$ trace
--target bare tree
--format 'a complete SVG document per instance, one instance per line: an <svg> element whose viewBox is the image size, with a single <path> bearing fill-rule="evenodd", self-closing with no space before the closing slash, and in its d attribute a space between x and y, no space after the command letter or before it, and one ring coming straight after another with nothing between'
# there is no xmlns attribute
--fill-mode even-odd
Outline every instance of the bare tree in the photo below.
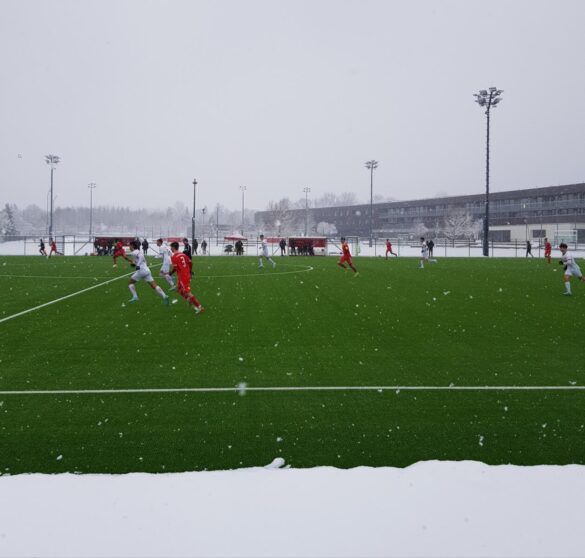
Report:
<svg viewBox="0 0 585 558"><path fill-rule="evenodd" d="M319 235L326 236L332 236L337 234L337 229L335 225L331 223L323 222L319 222L316 227L316 231Z"/></svg>

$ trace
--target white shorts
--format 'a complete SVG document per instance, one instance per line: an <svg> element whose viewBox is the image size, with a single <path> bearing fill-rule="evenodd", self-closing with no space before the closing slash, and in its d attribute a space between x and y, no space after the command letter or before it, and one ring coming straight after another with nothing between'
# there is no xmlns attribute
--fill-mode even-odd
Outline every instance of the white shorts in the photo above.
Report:
<svg viewBox="0 0 585 558"><path fill-rule="evenodd" d="M144 267L132 273L131 278L132 280L137 281L143 280L149 283L153 282L153 278L150 270L148 267Z"/></svg>
<svg viewBox="0 0 585 558"><path fill-rule="evenodd" d="M578 278L582 277L582 273L578 265L571 265L573 266L568 266L566 270L564 270L564 275L569 276L574 276Z"/></svg>
<svg viewBox="0 0 585 558"><path fill-rule="evenodd" d="M170 270L170 263L163 263L160 270L159 274L168 274Z"/></svg>
<svg viewBox="0 0 585 558"><path fill-rule="evenodd" d="M269 258L269 255L268 250L263 250L261 254L261 256L266 257L264 258Z"/></svg>

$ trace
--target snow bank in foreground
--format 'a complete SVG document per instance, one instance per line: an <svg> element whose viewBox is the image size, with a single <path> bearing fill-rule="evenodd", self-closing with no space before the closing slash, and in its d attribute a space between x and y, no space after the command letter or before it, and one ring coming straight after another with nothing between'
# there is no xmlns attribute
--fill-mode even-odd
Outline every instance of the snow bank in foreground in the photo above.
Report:
<svg viewBox="0 0 585 558"><path fill-rule="evenodd" d="M583 556L585 552L585 466L494 467L474 462L424 462L407 468L307 469L248 469L233 471L151 475L25 475L0 478L0 555L5 556L474 556Z"/></svg>

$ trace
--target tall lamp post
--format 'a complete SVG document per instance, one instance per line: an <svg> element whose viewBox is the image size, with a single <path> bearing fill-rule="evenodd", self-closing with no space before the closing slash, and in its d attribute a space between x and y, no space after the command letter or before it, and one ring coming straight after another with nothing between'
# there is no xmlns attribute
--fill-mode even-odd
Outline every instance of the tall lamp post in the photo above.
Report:
<svg viewBox="0 0 585 558"><path fill-rule="evenodd" d="M57 164L60 162L60 157L56 155L50 154L45 156L45 161L50 167L50 200L49 235L52 239L53 235L53 207L54 203L53 188L53 174Z"/></svg>
<svg viewBox="0 0 585 558"><path fill-rule="evenodd" d="M308 231L308 194L311 190L311 188L310 187L306 187L302 189L305 194L306 199L305 202L305 230L304 234L306 238L307 237Z"/></svg>
<svg viewBox="0 0 585 558"><path fill-rule="evenodd" d="M242 237L244 234L244 211L245 205L244 207L245 198L244 198L247 187L245 186L241 186L239 187L242 193L242 206L241 227L241 231Z"/></svg>
<svg viewBox="0 0 585 558"><path fill-rule="evenodd" d="M88 188L90 189L90 210L89 231L89 238L91 242L92 236L92 221L93 205L92 201L93 195L93 191L96 187L96 183L92 182L88 184Z"/></svg>
<svg viewBox="0 0 585 558"><path fill-rule="evenodd" d="M485 108L486 120L487 124L486 131L486 186L485 209L483 240L483 256L489 256L489 183L490 161L490 112L492 108L496 107L501 100L501 95L504 91L491 86L488 90L480 90L478 94L474 94L475 100L481 108Z"/></svg>
<svg viewBox="0 0 585 558"><path fill-rule="evenodd" d="M193 185L193 202L192 225L192 236L191 241L192 239L191 245L193 246L195 238L196 230L196 191L197 181L195 178L192 183Z"/></svg>
<svg viewBox="0 0 585 558"><path fill-rule="evenodd" d="M372 247L373 243L373 175L374 171L378 166L379 162L374 160L370 160L365 163L365 167L370 170L371 176L371 186L370 209L370 225L369 242L369 246Z"/></svg>

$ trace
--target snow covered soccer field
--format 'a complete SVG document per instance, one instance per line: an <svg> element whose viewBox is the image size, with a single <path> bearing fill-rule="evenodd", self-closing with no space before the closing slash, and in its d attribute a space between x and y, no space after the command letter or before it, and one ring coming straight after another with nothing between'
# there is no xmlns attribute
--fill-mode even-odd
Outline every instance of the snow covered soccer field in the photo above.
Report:
<svg viewBox="0 0 585 558"><path fill-rule="evenodd" d="M125 264L113 270L110 258L70 257L55 258L5 257L0 258L0 284L3 293L0 320L1 361L0 390L2 473L57 472L112 473L214 470L261 466L281 455L293 467L405 466L423 460L474 460L492 464L583 464L585 454L584 381L582 341L585 322L585 287L575 283L573 298L562 296L561 270L540 260L446 258L420 271L415 259L355 258L359 276L341 272L334 258L277 258L278 268L258 270L256 258L196 258L193 289L207 309L197 317L182 299L166 308L146 284L138 285L140 303L129 306Z"/></svg>

